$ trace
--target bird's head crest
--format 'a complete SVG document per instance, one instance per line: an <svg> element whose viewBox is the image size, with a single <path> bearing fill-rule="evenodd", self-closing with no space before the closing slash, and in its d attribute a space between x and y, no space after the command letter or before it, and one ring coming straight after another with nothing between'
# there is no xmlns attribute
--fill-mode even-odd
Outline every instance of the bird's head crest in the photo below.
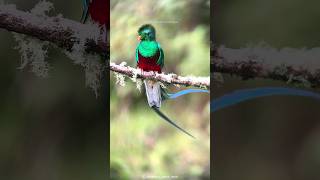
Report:
<svg viewBox="0 0 320 180"><path fill-rule="evenodd" d="M139 39L142 40L151 41L156 40L156 31L154 27L150 24L147 24L143 25L138 29Z"/></svg>

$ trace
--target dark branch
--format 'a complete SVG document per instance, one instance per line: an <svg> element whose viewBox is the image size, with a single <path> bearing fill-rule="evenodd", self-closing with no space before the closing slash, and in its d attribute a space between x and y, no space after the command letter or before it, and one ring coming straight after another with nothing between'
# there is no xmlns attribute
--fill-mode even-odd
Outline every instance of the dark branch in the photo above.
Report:
<svg viewBox="0 0 320 180"><path fill-rule="evenodd" d="M284 64L284 63L272 66L267 64L256 56L249 56L245 58L236 60L231 60L225 55L217 49L215 49L211 61L211 71L216 72L233 75L241 77L244 80L255 78L262 78L269 79L278 80L297 85L302 85L306 87L319 88L320 86L320 69L311 70L301 66L295 66Z"/></svg>
<svg viewBox="0 0 320 180"><path fill-rule="evenodd" d="M88 25L83 24L60 17L56 17L38 16L30 13L17 10L4 5L0 7L0 27L9 31L18 33L23 34L37 38L44 41L48 41L56 45L61 48L71 51L74 44L80 42L80 38L75 34L85 34L88 29L93 28ZM85 40L85 49L87 52L96 53L102 55L106 54L107 48L107 44L102 42L97 43L95 40L89 38Z"/></svg>

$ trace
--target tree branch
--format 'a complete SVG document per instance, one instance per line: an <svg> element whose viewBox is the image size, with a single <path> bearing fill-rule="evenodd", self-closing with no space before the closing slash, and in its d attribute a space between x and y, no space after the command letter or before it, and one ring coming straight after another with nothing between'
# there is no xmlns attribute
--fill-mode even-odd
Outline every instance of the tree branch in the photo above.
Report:
<svg viewBox="0 0 320 180"><path fill-rule="evenodd" d="M318 60L314 56L317 50L307 50L303 49L299 50L286 48L288 49L278 51L269 47L261 47L237 49L231 49L223 47L214 49L212 54L211 69L216 72L234 75L238 76L245 80L255 78L261 78L277 80L304 86L306 87L319 88L320 86L320 68L314 65L319 64ZM316 53L320 53L320 51Z"/></svg>
<svg viewBox="0 0 320 180"><path fill-rule="evenodd" d="M179 76L175 74L168 74L160 73L162 74L151 72L143 72L142 74L141 70L120 64L120 65L110 62L110 70L119 73L123 74L130 77L135 77L145 79L153 79L164 83L180 85L187 86L191 86L203 88L208 89L210 88L210 77L201 77L187 76L185 77Z"/></svg>
<svg viewBox="0 0 320 180"><path fill-rule="evenodd" d="M92 33L97 31L97 27L80 23L60 17L52 17L35 15L30 13L17 10L9 5L0 5L0 27L9 31L23 34L37 38L41 40L50 42L61 48L72 51L74 45L83 43L86 53L95 53L101 55L108 54L108 45L97 40ZM305 56L303 56L302 64L294 66L291 61L284 62L271 65L266 63L269 59L265 59L265 54L254 53L250 55L250 53L243 56L237 55L237 58L232 58L226 48L213 48L213 56L211 62L211 68L214 72L225 73L242 77L243 79L258 78L265 78L303 84L314 88L320 86L320 68L310 67L305 67L303 64L307 64ZM170 83L189 86L204 87L208 88L210 85L210 81L208 77L182 77L177 75L167 74L159 74L151 75L147 73L143 74L139 74L136 69L126 66L122 66L111 63L110 70L132 77L136 72L138 77L155 79L165 83ZM219 82L213 79L214 83ZM270 55L270 51L265 53ZM289 60L293 58L290 56Z"/></svg>
<svg viewBox="0 0 320 180"><path fill-rule="evenodd" d="M94 27L60 17L38 16L30 13L17 10L11 5L0 5L0 27L9 31L18 33L23 34L37 38L44 41L48 41L56 45L61 48L71 51L73 47L76 43L80 43L81 39L81 35L85 35L89 36L88 33L97 31ZM96 53L102 55L107 52L107 44L102 42L97 43L92 37L87 37L89 38L84 39L85 43L85 48L86 52Z"/></svg>
<svg viewBox="0 0 320 180"><path fill-rule="evenodd" d="M27 35L37 38L44 41L48 41L56 45L71 52L74 45L80 43L85 40L84 47L87 53L95 53L101 55L106 55L108 49L106 44L102 42L98 42L91 37L90 38L90 33L96 31L95 27L93 27L60 17L38 16L30 13L17 10L8 5L0 6L0 27L9 31ZM142 74L140 70L128 66L118 65L114 63L110 63L110 70L131 77L135 77L145 79L153 79L165 83L188 86L192 86L209 89L210 85L210 77L196 77L190 76L184 77L173 74L157 74L145 72Z"/></svg>

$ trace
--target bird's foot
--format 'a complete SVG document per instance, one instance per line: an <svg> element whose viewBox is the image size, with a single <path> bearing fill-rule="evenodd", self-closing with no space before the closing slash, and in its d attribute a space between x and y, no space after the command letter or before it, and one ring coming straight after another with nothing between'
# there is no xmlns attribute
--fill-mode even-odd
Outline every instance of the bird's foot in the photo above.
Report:
<svg viewBox="0 0 320 180"><path fill-rule="evenodd" d="M154 76L158 73L156 71L152 71L152 75Z"/></svg>
<svg viewBox="0 0 320 180"><path fill-rule="evenodd" d="M155 76L156 75L156 71L151 71L152 76Z"/></svg>
<svg viewBox="0 0 320 180"><path fill-rule="evenodd" d="M141 76L144 76L145 74L143 70L139 68L138 68L140 71Z"/></svg>

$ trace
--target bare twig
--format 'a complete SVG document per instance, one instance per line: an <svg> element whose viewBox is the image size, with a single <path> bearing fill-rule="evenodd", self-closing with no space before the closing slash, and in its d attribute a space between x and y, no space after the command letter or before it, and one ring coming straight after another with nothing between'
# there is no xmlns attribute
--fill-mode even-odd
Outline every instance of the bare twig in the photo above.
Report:
<svg viewBox="0 0 320 180"><path fill-rule="evenodd" d="M162 73L162 74L151 72L143 72L142 74L141 70L128 66L122 65L118 65L114 63L110 63L110 70L119 73L123 74L130 77L135 77L145 79L152 79L160 81L160 82L172 84L187 86L191 86L209 89L210 85L210 77L204 77L184 76L186 77L179 76L175 74L166 74Z"/></svg>

